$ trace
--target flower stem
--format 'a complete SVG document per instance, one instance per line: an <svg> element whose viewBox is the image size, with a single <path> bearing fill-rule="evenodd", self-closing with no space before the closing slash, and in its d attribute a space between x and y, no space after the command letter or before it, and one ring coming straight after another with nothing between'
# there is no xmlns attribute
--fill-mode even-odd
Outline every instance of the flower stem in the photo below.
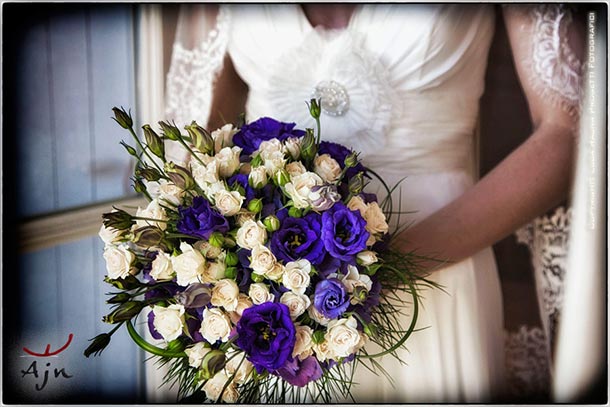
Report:
<svg viewBox="0 0 610 407"><path fill-rule="evenodd" d="M173 358L176 357L187 357L186 353L182 351L178 352L169 351L155 346L151 344L142 338L137 332L133 326L131 320L127 320L127 329L129 334L133 341L145 351L158 356Z"/></svg>
<svg viewBox="0 0 610 407"><path fill-rule="evenodd" d="M205 164L199 157L186 143L182 138L183 137L178 137L178 139L179 141L190 154L197 159L197 160L201 165L205 166Z"/></svg>
<svg viewBox="0 0 610 407"><path fill-rule="evenodd" d="M163 173L163 171L158 165L154 159L147 151L147 150L141 142L138 137L134 130L131 127L128 129L138 145L142 150L143 152L149 159L156 168L162 173Z"/></svg>

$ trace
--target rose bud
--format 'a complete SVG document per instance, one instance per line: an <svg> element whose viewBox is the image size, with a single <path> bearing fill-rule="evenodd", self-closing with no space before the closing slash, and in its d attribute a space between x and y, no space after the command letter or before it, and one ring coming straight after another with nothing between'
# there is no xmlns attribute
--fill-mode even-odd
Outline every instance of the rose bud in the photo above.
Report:
<svg viewBox="0 0 610 407"><path fill-rule="evenodd" d="M318 119L320 117L321 113L321 109L320 102L312 97L308 106L309 107L309 111L311 115L314 119Z"/></svg>
<svg viewBox="0 0 610 407"><path fill-rule="evenodd" d="M296 218L298 218L302 217L302 213L301 209L294 207L290 207L290 208L288 211L289 216Z"/></svg>
<svg viewBox="0 0 610 407"><path fill-rule="evenodd" d="M214 154L214 141L212 137L209 132L202 127L198 125L194 120L190 125L185 126L185 130L186 129L191 139L192 144L201 152L205 154Z"/></svg>
<svg viewBox="0 0 610 407"><path fill-rule="evenodd" d="M364 333L371 338L375 338L377 336L378 330L376 326L372 324L366 324L363 329Z"/></svg>
<svg viewBox="0 0 610 407"><path fill-rule="evenodd" d="M129 301L122 304L116 309L108 315L103 317L103 322L113 324L121 322L127 321L138 315L144 306L144 303L139 301Z"/></svg>
<svg viewBox="0 0 610 407"><path fill-rule="evenodd" d="M253 157L250 163L251 168L255 168L260 166L263 165L263 159L260 154L257 154L257 155Z"/></svg>
<svg viewBox="0 0 610 407"><path fill-rule="evenodd" d="M108 345L110 343L111 335L107 333L102 333L89 341L93 341L86 349L84 352L84 356L88 358L92 354L96 356L102 353L102 352Z"/></svg>
<svg viewBox="0 0 610 407"><path fill-rule="evenodd" d="M117 230L125 230L130 228L135 222L132 215L122 210L115 208L113 212L102 214L103 222L104 226L108 228L113 228Z"/></svg>
<svg viewBox="0 0 610 407"><path fill-rule="evenodd" d="M156 169L148 166L143 168L141 167L137 167L135 171L135 175L140 178L143 178L147 180L152 182L157 181L161 178L161 173Z"/></svg>
<svg viewBox="0 0 610 407"><path fill-rule="evenodd" d="M142 127L147 144L152 153L158 157L162 159L164 158L164 144L162 140L154 131L148 124L147 124Z"/></svg>
<svg viewBox="0 0 610 407"><path fill-rule="evenodd" d="M235 266L239 263L239 259L237 254L233 252L227 252L226 255L225 260L225 264L228 266Z"/></svg>
<svg viewBox="0 0 610 407"><path fill-rule="evenodd" d="M263 208L263 204L261 199L252 199L248 204L247 209L248 207L248 211L255 213L259 213Z"/></svg>
<svg viewBox="0 0 610 407"><path fill-rule="evenodd" d="M209 243L213 246L221 249L225 241L225 239L221 232L213 232L210 236L208 240Z"/></svg>
<svg viewBox="0 0 610 407"><path fill-rule="evenodd" d="M194 188L195 182L190 171L185 168L178 165L172 162L166 162L165 165L165 171L173 183L178 187L186 191Z"/></svg>
<svg viewBox="0 0 610 407"><path fill-rule="evenodd" d="M278 170L273 176L273 181L278 187L282 187L287 184L290 180L290 176L286 170L282 168L282 169Z"/></svg>
<svg viewBox="0 0 610 407"><path fill-rule="evenodd" d="M122 127L126 129L130 129L133 125L133 121L129 112L128 114L121 106L121 109L117 108L118 107L113 107L112 110L113 111L115 116L113 119Z"/></svg>
<svg viewBox="0 0 610 407"><path fill-rule="evenodd" d="M179 129L173 124L169 124L168 122L161 121L157 123L160 125L164 136L168 139L175 141L177 141L182 138L182 136Z"/></svg>
<svg viewBox="0 0 610 407"><path fill-rule="evenodd" d="M317 147L315 143L315 139L313 129L307 127L306 133L302 140L301 147L301 154L302 158L306 161L312 161L317 153Z"/></svg>
<svg viewBox="0 0 610 407"><path fill-rule="evenodd" d="M211 292L210 288L206 284L198 283L192 283L182 292L177 294L176 298L180 304L187 308L198 308L206 306L210 303L211 296Z"/></svg>
<svg viewBox="0 0 610 407"><path fill-rule="evenodd" d="M199 372L199 379L209 380L218 372L223 369L226 363L226 359L225 355L222 351L218 350L210 350L204 357L201 364L201 368Z"/></svg>
<svg viewBox="0 0 610 407"><path fill-rule="evenodd" d="M237 268L235 267L227 267L225 270L225 278L232 279L234 280L236 278L237 274Z"/></svg>
<svg viewBox="0 0 610 407"><path fill-rule="evenodd" d="M273 232L279 229L280 225L280 221L277 217L273 215L270 215L263 219L263 224L267 230L269 232Z"/></svg>

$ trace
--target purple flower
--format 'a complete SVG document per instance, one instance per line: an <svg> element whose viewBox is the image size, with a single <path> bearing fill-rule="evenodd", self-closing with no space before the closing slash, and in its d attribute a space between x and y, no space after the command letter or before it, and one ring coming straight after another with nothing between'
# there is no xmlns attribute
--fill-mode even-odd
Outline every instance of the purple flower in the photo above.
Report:
<svg viewBox="0 0 610 407"><path fill-rule="evenodd" d="M208 305L210 301L211 297L211 291L210 287L206 284L198 283L193 283L188 285L186 289L182 292L176 295L176 298L179 304L181 304L186 308L200 308Z"/></svg>
<svg viewBox="0 0 610 407"><path fill-rule="evenodd" d="M323 213L322 218L322 229L321 236L327 251L332 255L344 261L352 261L355 255L366 248L366 243L369 236L369 232L365 230L366 222L357 210L352 211L341 202L337 202L331 209Z"/></svg>
<svg viewBox="0 0 610 407"><path fill-rule="evenodd" d="M319 196L316 200L312 202L312 208L316 211L323 212L321 211L326 211L332 207L335 203L341 200L341 195L339 194L335 185L328 184L328 185L319 186L315 186L312 188L312 192L317 192Z"/></svg>
<svg viewBox="0 0 610 407"><path fill-rule="evenodd" d="M300 387L304 387L309 383L318 379L322 376L322 370L317 360L314 356L310 356L302 361L295 358L292 362L288 362L281 368L276 371L276 374L292 385Z"/></svg>
<svg viewBox="0 0 610 407"><path fill-rule="evenodd" d="M323 315L328 318L333 319L340 317L347 309L350 303L348 294L340 280L333 278L332 278L318 282L315 288L314 299L314 307Z"/></svg>
<svg viewBox="0 0 610 407"><path fill-rule="evenodd" d="M286 262L295 261L301 259L307 259L311 264L316 265L322 262L326 253L320 234L321 226L321 216L315 212L311 212L302 218L287 217L283 220L279 229L273 233L270 242L270 249L277 258Z"/></svg>
<svg viewBox="0 0 610 407"><path fill-rule="evenodd" d="M254 366L259 374L265 371L273 371L284 366L287 361L292 360L292 353L296 339L294 324L291 319L288 307L280 303L267 302L247 308L244 312L236 327L238 336L236 344L248 355L248 359Z"/></svg>
<svg viewBox="0 0 610 407"><path fill-rule="evenodd" d="M162 335L158 332L154 326L154 312L150 311L147 316L147 322L148 328L150 333L153 338L159 340L163 339Z"/></svg>
<svg viewBox="0 0 610 407"><path fill-rule="evenodd" d="M219 212L212 208L207 200L204 197L198 196L193 199L192 205L188 207L179 206L178 210L180 218L177 223L177 229L182 233L191 236L207 240L212 233L217 231L223 233L228 232L229 228L227 220Z"/></svg>
<svg viewBox="0 0 610 407"><path fill-rule="evenodd" d="M263 117L249 124L243 125L233 138L233 143L242 148L242 154L250 155L259 148L262 141L270 140L276 138L282 141L290 137L302 137L305 133L301 130L294 130L295 123L283 123L267 117Z"/></svg>
<svg viewBox="0 0 610 407"><path fill-rule="evenodd" d="M345 158L353 151L340 144L326 141L322 141L320 144L318 154L320 155L324 154L328 154L337 161L342 169L345 167ZM366 169L359 161L356 166L348 169L346 173L346 180L352 177L359 172L366 173Z"/></svg>
<svg viewBox="0 0 610 407"><path fill-rule="evenodd" d="M246 203L255 198L256 196L256 191L249 185L248 180L248 175L244 174L236 174L227 179L227 183L230 187L235 188L235 184L242 187L244 189L244 193Z"/></svg>

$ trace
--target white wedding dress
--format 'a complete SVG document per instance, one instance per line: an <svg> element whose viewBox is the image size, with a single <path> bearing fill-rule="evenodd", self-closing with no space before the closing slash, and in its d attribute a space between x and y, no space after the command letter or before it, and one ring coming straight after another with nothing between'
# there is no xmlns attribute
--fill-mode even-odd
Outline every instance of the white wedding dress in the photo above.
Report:
<svg viewBox="0 0 610 407"><path fill-rule="evenodd" d="M305 103L312 97L323 97L323 110L321 124L323 139L345 144L360 152L365 164L381 175L391 185L406 177L394 197L396 206L401 201L401 211L412 211L401 216L402 226L419 221L458 197L476 181L475 132L489 49L494 30L494 11L490 5L420 5L416 4L358 5L346 29L326 30L312 27L299 4L222 6L218 19L219 28L211 33L211 41L201 58L227 51L238 73L250 88L246 108L247 120L268 116L287 121L296 121L300 128L314 127ZM358 402L489 402L502 393L504 378L504 359L502 295L492 249L486 249L472 257L433 273L432 278L445 290L429 289L424 291L418 325L422 330L415 332L407 342L408 351L401 352L404 366L387 356L382 365L394 379L393 387L383 375L375 376L363 369L356 375L353 393ZM202 84L213 75L214 67L193 63L187 75L199 76L200 104L192 104L194 111L179 103L192 89L185 88L170 96L168 113L185 122L207 116L209 109L209 88Z"/></svg>

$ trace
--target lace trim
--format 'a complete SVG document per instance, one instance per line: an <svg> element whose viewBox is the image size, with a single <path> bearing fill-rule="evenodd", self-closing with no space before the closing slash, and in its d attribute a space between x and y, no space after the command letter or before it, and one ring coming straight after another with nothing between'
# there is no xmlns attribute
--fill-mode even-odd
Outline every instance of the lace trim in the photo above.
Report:
<svg viewBox="0 0 610 407"><path fill-rule="evenodd" d="M564 280L566 268L570 222L572 214L571 208L559 207L552 215L540 217L516 232L517 241L528 246L532 257L532 262L537 287L538 299L541 309L541 317L552 348L556 332L557 324L563 303L564 293Z"/></svg>
<svg viewBox="0 0 610 407"><path fill-rule="evenodd" d="M209 32L208 36L193 49L185 49L179 41L174 44L170 69L167 76L166 97L166 115L175 120L178 125L187 123L194 119L203 124L207 123L212 101L212 90L214 81L222 68L229 37L228 30L230 22L230 14L228 8L220 6L217 18L216 26Z"/></svg>
<svg viewBox="0 0 610 407"><path fill-rule="evenodd" d="M530 65L534 75L531 76L531 83L535 91L540 94L543 98L560 107L573 116L578 116L580 112L583 64L576 56L569 46L567 32L572 19L572 13L562 4L541 4L531 7L530 13L533 26L533 36Z"/></svg>
<svg viewBox="0 0 610 407"><path fill-rule="evenodd" d="M550 386L550 376L549 355L546 335L541 327L530 327L523 325L516 332L505 331L505 353L508 393L511 398L517 398L527 400L548 398Z"/></svg>

